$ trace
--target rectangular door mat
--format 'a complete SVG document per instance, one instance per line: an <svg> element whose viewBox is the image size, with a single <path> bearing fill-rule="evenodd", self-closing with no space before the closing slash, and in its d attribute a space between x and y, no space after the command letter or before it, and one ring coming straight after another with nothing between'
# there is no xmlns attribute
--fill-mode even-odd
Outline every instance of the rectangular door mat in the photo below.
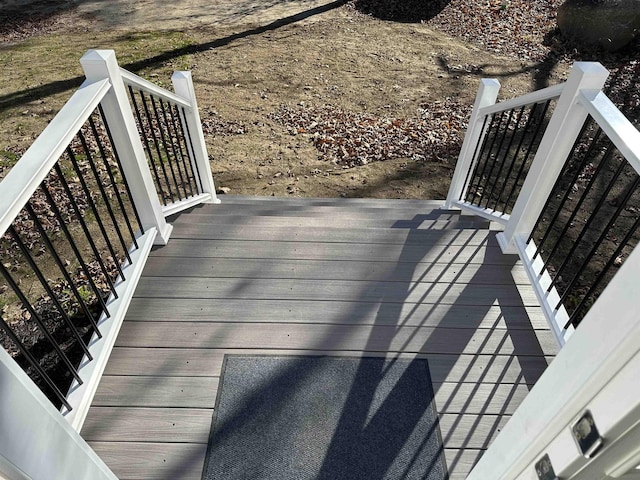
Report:
<svg viewBox="0 0 640 480"><path fill-rule="evenodd" d="M226 355L217 397L214 418L203 475L205 480L256 479L280 480L323 479L331 480L346 479L416 479L439 480L448 478L428 364L425 359L403 360L389 360L377 358L292 356L260 356Z"/></svg>

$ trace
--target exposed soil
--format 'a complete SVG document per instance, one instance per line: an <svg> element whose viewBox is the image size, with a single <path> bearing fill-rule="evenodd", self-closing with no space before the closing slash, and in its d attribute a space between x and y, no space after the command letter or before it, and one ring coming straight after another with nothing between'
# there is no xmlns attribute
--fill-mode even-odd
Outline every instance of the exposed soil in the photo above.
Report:
<svg viewBox="0 0 640 480"><path fill-rule="evenodd" d="M528 53L520 60L488 52L481 42L476 46L442 32L442 26L449 17L461 24L454 2L435 2L421 23L387 21L362 13L363 5L322 2L230 2L214 7L202 1L183 2L167 19L165 2L79 2L58 3L54 17L46 17L47 2L31 3L36 13L28 18L43 18L40 32L35 21L20 22L14 15L13 25L22 25L23 38L8 34L4 38L13 44L0 49L0 63L6 71L0 87L0 120L4 126L0 139L0 150L20 155L72 91L74 77L81 77L78 59L87 47L115 48L121 63L159 83L168 84L172 69L192 69L217 185L236 193L262 195L414 197L419 198L442 198L445 194L480 77L499 77L503 85L503 98L530 91L536 84L536 67ZM52 50L63 71L56 71L53 65L33 65L33 57L41 58ZM563 63L544 76L551 84L562 79L567 67ZM317 137L325 134L326 121L332 121L332 142L321 142ZM3 163L8 167L12 162L10 153ZM398 125L393 133L383 125ZM178 32L187 25L196 27Z"/></svg>
<svg viewBox="0 0 640 480"><path fill-rule="evenodd" d="M255 1L221 2L214 6L203 0L192 0L167 9L168 1L77 1L57 2L14 0L0 11L6 20L1 34L5 44L0 50L0 101L2 129L0 140L0 170L10 166L80 82L82 73L77 60L88 47L115 48L122 65L167 86L173 69L192 69L217 185L232 193L261 195L414 197L442 198L445 194L480 77L498 77L503 85L502 99L562 81L573 59L599 59L620 76L622 106L637 107L637 44L616 55L579 51L555 31L555 12L561 0L475 2L470 0L407 1L355 0L351 3L319 1L259 2ZM54 55L56 62L46 62L47 51Z"/></svg>

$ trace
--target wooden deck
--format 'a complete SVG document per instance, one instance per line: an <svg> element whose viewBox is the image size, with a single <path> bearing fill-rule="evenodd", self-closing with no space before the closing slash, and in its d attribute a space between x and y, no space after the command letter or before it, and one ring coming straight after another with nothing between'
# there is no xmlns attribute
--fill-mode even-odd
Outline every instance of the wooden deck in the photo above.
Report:
<svg viewBox="0 0 640 480"><path fill-rule="evenodd" d="M320 200L257 198L224 196L222 205L203 205L173 219L174 231L169 244L152 252L81 434L121 479L200 479L224 353L266 353L406 357L419 355L429 360L451 479L462 479L544 370L557 349L517 256L503 256L487 222L438 209L437 202L405 200Z"/></svg>

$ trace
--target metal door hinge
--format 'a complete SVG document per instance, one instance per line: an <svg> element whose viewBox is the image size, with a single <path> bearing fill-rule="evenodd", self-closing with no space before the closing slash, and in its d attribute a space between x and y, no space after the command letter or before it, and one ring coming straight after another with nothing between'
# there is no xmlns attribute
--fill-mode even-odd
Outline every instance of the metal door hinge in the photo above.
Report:
<svg viewBox="0 0 640 480"><path fill-rule="evenodd" d="M590 411L586 410L584 413L572 427L572 433L583 456L587 458L593 458L604 444L604 440L599 433L592 415Z"/></svg>
<svg viewBox="0 0 640 480"><path fill-rule="evenodd" d="M545 454L535 465L535 469L537 476L538 480L560 480L555 473L548 454Z"/></svg>

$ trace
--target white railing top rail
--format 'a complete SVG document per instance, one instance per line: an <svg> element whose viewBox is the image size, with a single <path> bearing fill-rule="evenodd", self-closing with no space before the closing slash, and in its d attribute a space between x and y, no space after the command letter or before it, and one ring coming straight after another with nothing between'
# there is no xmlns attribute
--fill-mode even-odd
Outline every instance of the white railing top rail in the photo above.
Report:
<svg viewBox="0 0 640 480"><path fill-rule="evenodd" d="M85 82L75 93L16 164L12 168L0 184L0 237L4 234L35 191L45 178L86 121L91 115L111 87L110 82L106 79L92 83Z"/></svg>
<svg viewBox="0 0 640 480"><path fill-rule="evenodd" d="M120 67L120 72L123 80L126 85L131 86L135 88L152 94L155 96L184 108L191 109L192 105L189 101L178 95L160 87Z"/></svg>
<svg viewBox="0 0 640 480"><path fill-rule="evenodd" d="M557 98L560 96L565 86L565 82L560 84L556 85L532 92L528 94L504 101L484 107L479 109L479 115L484 116L525 106Z"/></svg>
<svg viewBox="0 0 640 480"><path fill-rule="evenodd" d="M598 90L581 91L578 97L578 102L586 108L589 114L598 124L602 130L613 143L631 166L640 174L640 132L611 101L604 93Z"/></svg>

